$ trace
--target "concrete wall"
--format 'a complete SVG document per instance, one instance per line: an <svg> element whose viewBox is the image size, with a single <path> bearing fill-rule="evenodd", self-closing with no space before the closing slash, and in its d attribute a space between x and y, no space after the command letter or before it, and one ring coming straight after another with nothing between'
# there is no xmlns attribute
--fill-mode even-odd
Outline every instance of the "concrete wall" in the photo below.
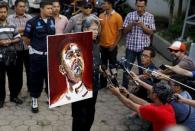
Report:
<svg viewBox="0 0 195 131"><path fill-rule="evenodd" d="M171 43L167 41L156 33L155 33L153 37L153 41L152 45L161 55L167 59L167 60L172 61L171 53L169 52L167 48L171 45Z"/></svg>

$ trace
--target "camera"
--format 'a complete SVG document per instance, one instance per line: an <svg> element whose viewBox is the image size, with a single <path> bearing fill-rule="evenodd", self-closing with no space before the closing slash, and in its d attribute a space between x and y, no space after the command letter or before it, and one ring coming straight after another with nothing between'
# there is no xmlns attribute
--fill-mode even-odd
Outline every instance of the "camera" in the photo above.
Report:
<svg viewBox="0 0 195 131"><path fill-rule="evenodd" d="M16 60L17 56L16 51L6 51L4 55L3 56L3 60L6 66L12 65L16 65Z"/></svg>
<svg viewBox="0 0 195 131"><path fill-rule="evenodd" d="M159 67L160 69L165 70L167 69L165 65L163 64L160 66Z"/></svg>

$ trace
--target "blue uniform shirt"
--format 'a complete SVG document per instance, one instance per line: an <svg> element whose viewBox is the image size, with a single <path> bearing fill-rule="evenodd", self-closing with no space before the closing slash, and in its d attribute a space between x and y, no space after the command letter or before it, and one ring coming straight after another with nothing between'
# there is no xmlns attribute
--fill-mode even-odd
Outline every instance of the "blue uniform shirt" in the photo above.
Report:
<svg viewBox="0 0 195 131"><path fill-rule="evenodd" d="M55 21L53 17L49 17L47 20L47 24L40 16L36 16L34 17L28 21L27 20L26 26L24 32L24 36L28 37L31 41L30 45L36 50L43 52L46 52L47 50L47 35L54 35L55 33Z"/></svg>

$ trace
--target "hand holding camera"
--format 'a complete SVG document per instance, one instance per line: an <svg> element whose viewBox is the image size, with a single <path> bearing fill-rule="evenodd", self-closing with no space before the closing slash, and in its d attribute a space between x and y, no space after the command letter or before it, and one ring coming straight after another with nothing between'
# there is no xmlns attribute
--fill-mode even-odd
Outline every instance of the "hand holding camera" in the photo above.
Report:
<svg viewBox="0 0 195 131"><path fill-rule="evenodd" d="M184 101L187 99L185 98L181 95L176 93L175 95L174 93L174 97L175 97L177 102L184 103Z"/></svg>
<svg viewBox="0 0 195 131"><path fill-rule="evenodd" d="M119 88L116 88L112 85L108 85L109 88L113 95L117 96L121 94Z"/></svg>
<svg viewBox="0 0 195 131"><path fill-rule="evenodd" d="M117 96L121 95L126 97L127 98L131 97L130 96L130 94L127 89L123 87L117 88L111 85L108 86L113 95Z"/></svg>
<svg viewBox="0 0 195 131"><path fill-rule="evenodd" d="M127 98L131 97L130 96L130 94L126 88L122 87L120 87L119 90L121 94Z"/></svg>

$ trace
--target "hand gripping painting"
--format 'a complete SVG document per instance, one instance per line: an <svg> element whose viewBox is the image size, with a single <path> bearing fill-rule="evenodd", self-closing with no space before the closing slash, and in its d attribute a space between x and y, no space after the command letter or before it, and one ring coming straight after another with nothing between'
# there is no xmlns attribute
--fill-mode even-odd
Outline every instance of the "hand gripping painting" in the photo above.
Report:
<svg viewBox="0 0 195 131"><path fill-rule="evenodd" d="M47 40L48 46L48 74L49 96L49 107L51 108L74 102L83 100L92 97L93 88L93 57L92 52L93 48L92 39L92 33L90 32L86 32L84 33L79 33L62 35L58 35L48 36Z"/></svg>

